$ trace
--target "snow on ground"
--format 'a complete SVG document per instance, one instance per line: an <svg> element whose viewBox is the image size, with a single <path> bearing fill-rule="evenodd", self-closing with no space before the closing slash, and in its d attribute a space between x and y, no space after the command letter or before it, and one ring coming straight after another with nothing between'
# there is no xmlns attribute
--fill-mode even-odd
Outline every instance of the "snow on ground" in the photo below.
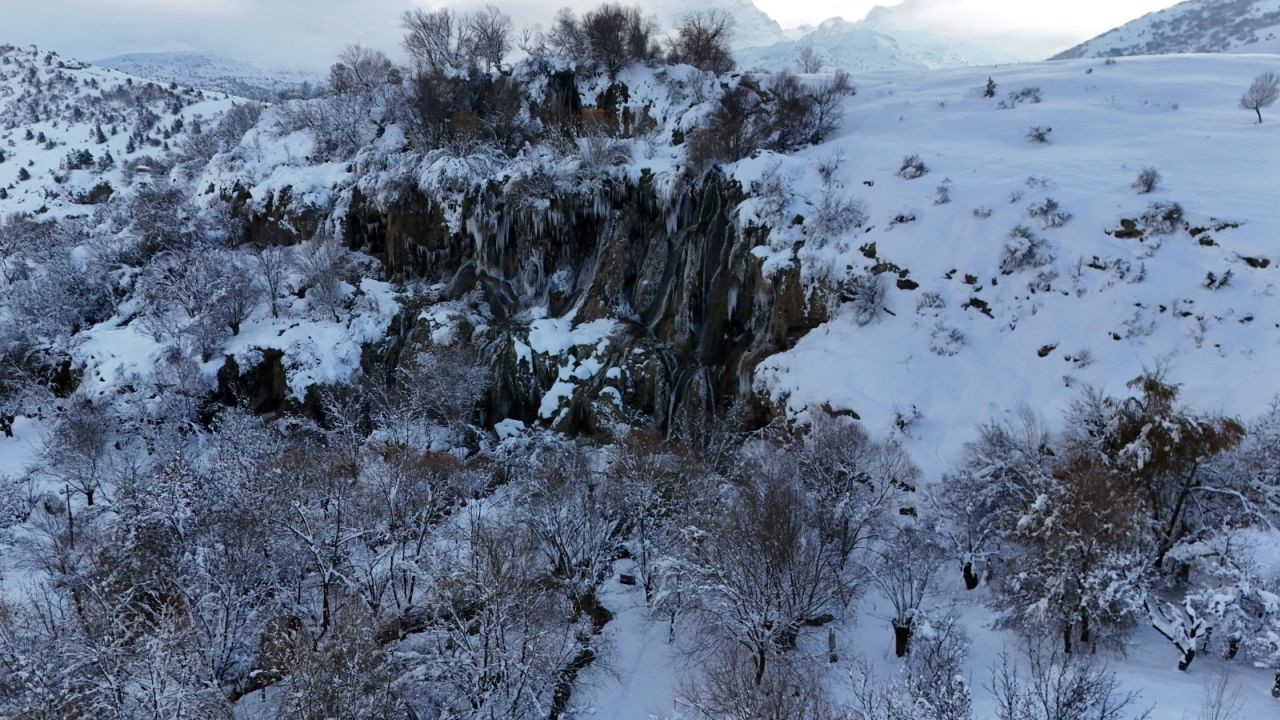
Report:
<svg viewBox="0 0 1280 720"><path fill-rule="evenodd" d="M1189 0L1146 15L1059 54L1058 58L1101 57L1116 55L1162 54L1191 52L1272 53L1280 51L1280 0Z"/></svg>
<svg viewBox="0 0 1280 720"><path fill-rule="evenodd" d="M974 424L1027 404L1054 423L1086 382L1115 394L1144 369L1165 363L1192 405L1248 418L1262 413L1280 389L1271 369L1280 361L1280 308L1273 299L1280 281L1280 210L1271 191L1280 172L1258 163L1280 143L1280 124L1258 125L1236 106L1241 89L1259 72L1280 66L1277 56L1200 56L1072 62L916 75L881 74L860 78L842 132L833 142L771 162L816 198L815 165L840 153L845 159L837 180L864 203L870 218L865 229L802 260L815 268L866 268L887 261L907 270L917 290L895 288L896 274L886 273L888 312L863 328L849 309L760 366L756 384L801 419L823 403L857 412L874 433L893 432L898 418L921 416L907 427L907 446L933 478L956 462ZM1190 226L1210 229L1194 238L1185 229L1141 241L1108 235L1156 201L1181 203ZM1021 224L1046 241L1051 264L1007 275L1000 273L1001 255L1011 230ZM1002 110L979 92L990 75L1004 94L1026 86L1040 87L1044 102ZM1044 228L1028 211L1050 197L1073 216L1060 228ZM1140 169L1157 167L1164 181L1151 196L1130 188ZM915 181L895 176L904 156L918 153L931 171ZM1027 140L1031 126L1053 127L1050 145ZM1207 277L1231 273L1229 284L1217 291L1205 287ZM770 256L769 262L797 262L789 247ZM950 203L934 204L940 185L947 185ZM877 260L863 254L873 242ZM739 172L759 172L759 161ZM1215 228L1228 220L1240 227Z"/></svg>
<svg viewBox="0 0 1280 720"><path fill-rule="evenodd" d="M1280 146L1280 123L1258 125L1236 106L1240 92L1257 73L1280 67L1278 56L1196 56L1057 63L923 74L887 73L855 77L859 95L848 102L845 126L833 141L788 157L768 155L741 163L736 172L746 184L774 165L789 189L818 202L817 165L843 154L837 182L863 202L870 218L864 231L797 258L789 241L759 250L772 266L801 261L810 274L857 272L884 260L907 270L918 289L898 289L890 272L886 315L863 327L849 308L758 368L756 384L802 421L823 405L855 411L875 434L899 434L932 482L954 466L976 423L1029 406L1053 425L1086 382L1119 394L1129 379L1164 362L1193 406L1250 418L1263 412L1280 392L1280 307L1274 299L1280 279L1280 210L1274 191L1280 172L1259 161ZM649 615L640 590L623 586L608 580L601 600L618 614L604 631L609 654L583 673L575 703L582 718L634 720L677 716L678 682L700 670L684 639L668 645L666 619ZM1099 651L1126 690L1140 691L1155 720L1193 718L1210 683L1228 669L1240 686L1243 718L1274 716L1271 672L1202 656L1186 674L1176 670L1177 651L1148 627L1136 630L1125 655ZM990 718L989 670L1003 648L1017 649L1015 635L993 629L983 590L966 594L957 576L934 600L934 607L954 606L974 644L966 667L975 695L975 718ZM883 676L895 669L887 610L869 593L836 629L841 661L830 669L831 688L847 696L853 663L863 657ZM1106 234L1156 201L1181 203L1190 226L1210 228L1194 238L1185 230L1139 242ZM1047 241L1054 260L1042 268L1005 275L999 271L1003 246L1016 225L1025 225ZM1073 217L1061 228L1044 228L1027 210L1051 196ZM1007 92L1026 86L1041 87L1043 102L996 109ZM1153 195L1139 195L1131 186L1140 169L1157 167L1164 181ZM918 153L931 171L916 181L896 177L904 156ZM1029 142L1026 130L1036 125L1054 128L1050 145ZM952 347L934 340L936 328L955 329L964 339ZM1208 272L1232 277L1219 291L1204 287ZM916 311L922 295L935 292L944 306ZM980 97L988 75L999 84L999 99ZM973 297L986 302L992 316L963 305ZM939 185L949 186L950 203L935 204ZM1040 272L1050 273L1033 293L1028 287ZM809 642L825 641L825 633L809 633ZM914 215L913 222L892 222L897 215ZM875 242L875 261L862 251ZM1245 258L1270 262L1253 268Z"/></svg>
<svg viewBox="0 0 1280 720"><path fill-rule="evenodd" d="M627 720L682 719L680 699L681 683L700 674L705 658L692 621L678 622L674 641L670 640L667 618L651 612L639 587L620 585L615 576L603 584L599 599L616 614L604 631L602 658L580 675L572 705L577 720ZM1123 692L1140 692L1138 707L1154 709L1150 720L1185 720L1196 717L1207 690L1225 673L1230 673L1232 692L1238 693L1240 719L1257 720L1274 716L1277 702L1269 695L1275 673L1240 663L1228 663L1211 656L1198 657L1187 673L1176 670L1177 652L1151 628L1143 626L1127 640L1125 652L1099 650L1097 660L1115 673ZM823 670L827 685L836 703L854 703L854 677L865 669L881 681L891 680L902 662L894 657L890 617L892 612L885 600L870 590L835 623L838 663L826 664L826 629L807 632L797 652ZM973 694L973 718L983 720L994 718L995 707L989 690L991 671L1005 651L1017 663L1021 641L1011 632L993 629L985 585L972 593L964 590L958 573L943 579L943 586L928 605L940 615L952 609L972 643L964 671ZM620 573L629 573L626 560L615 568Z"/></svg>
<svg viewBox="0 0 1280 720"><path fill-rule="evenodd" d="M91 66L46 51L0 46L0 158L0 216L21 212L50 217L86 216L94 210L84 197L96 186L104 182L118 193L133 181L124 168L127 161L148 157L164 157L180 147L198 127L210 128L238 100L227 95L164 86L111 69ZM93 157L91 166L77 169L67 168L65 161L71 151L86 151ZM139 143L134 131L143 131L147 139ZM100 165L108 155L113 162Z"/></svg>

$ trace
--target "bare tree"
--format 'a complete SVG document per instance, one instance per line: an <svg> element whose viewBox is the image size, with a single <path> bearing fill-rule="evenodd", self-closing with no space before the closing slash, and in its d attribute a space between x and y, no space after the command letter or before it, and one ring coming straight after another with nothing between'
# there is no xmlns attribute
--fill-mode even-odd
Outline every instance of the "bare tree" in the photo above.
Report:
<svg viewBox="0 0 1280 720"><path fill-rule="evenodd" d="M1027 649L1025 658L1015 662L1006 651L1001 653L999 663L992 667L989 689L995 702L996 719L1002 720L1144 720L1151 712L1138 709L1140 696L1136 693L1126 693L1121 690L1114 674L1087 655L1070 655L1048 651L1033 645Z"/></svg>
<svg viewBox="0 0 1280 720"><path fill-rule="evenodd" d="M282 248L274 246L269 246L255 251L254 257L267 297L272 318L279 318L279 298L284 294L286 278L290 268L290 264L287 251Z"/></svg>
<svg viewBox="0 0 1280 720"><path fill-rule="evenodd" d="M894 635L896 657L907 656L922 604L932 589L937 572L943 564L943 551L931 534L914 522L902 528L880 548L878 555L868 568L872 582L892 607L891 623Z"/></svg>
<svg viewBox="0 0 1280 720"><path fill-rule="evenodd" d="M799 72L803 74L815 74L821 72L825 64L824 60L811 45L804 45L797 53L796 61Z"/></svg>
<svg viewBox="0 0 1280 720"><path fill-rule="evenodd" d="M700 681L686 683L681 690L681 702L697 717L706 720L835 720L844 716L837 711L816 674L797 663L784 663L763 682L755 682L752 658L738 646L730 646L719 658L708 666Z"/></svg>
<svg viewBox="0 0 1280 720"><path fill-rule="evenodd" d="M728 43L733 27L733 20L728 13L719 8L705 11L695 11L683 16L676 28L676 35L669 40L669 62L688 64L718 75L733 70L734 62L728 48Z"/></svg>
<svg viewBox="0 0 1280 720"><path fill-rule="evenodd" d="M468 49L473 45L472 28L465 18L446 8L430 12L417 8L402 15L402 26L406 32L403 42L405 49L413 59L419 72L439 72L449 68L463 68L468 64Z"/></svg>
<svg viewBox="0 0 1280 720"><path fill-rule="evenodd" d="M724 640L744 647L751 653L754 685L762 685L771 660L793 647L802 628L823 623L839 607L846 590L840 574L839 548L834 540L815 530L816 505L794 482L793 473L784 462L767 457L749 468L758 477L742 479L744 483L716 511L706 513L686 545L688 558L667 565L685 575L688 593L708 626Z"/></svg>
<svg viewBox="0 0 1280 720"><path fill-rule="evenodd" d="M340 94L363 92L369 93L382 86L398 82L399 74L392 63L382 52L364 47L358 44L347 46L339 56L339 61L330 68L330 84L333 91Z"/></svg>
<svg viewBox="0 0 1280 720"><path fill-rule="evenodd" d="M317 240L312 251L304 254L300 267L304 282L307 287L306 297L314 310L325 312L337 322L339 318L338 311L342 309L345 296L343 288L345 276L350 264L350 258L345 248L336 240Z"/></svg>
<svg viewBox="0 0 1280 720"><path fill-rule="evenodd" d="M467 18L468 34L475 59L484 62L487 70L500 66L503 59L512 48L512 19L493 5L486 5L484 8L473 13Z"/></svg>
<svg viewBox="0 0 1280 720"><path fill-rule="evenodd" d="M1225 670L1206 680L1204 692L1197 720L1238 720L1242 717L1243 703L1240 684L1230 673Z"/></svg>
<svg viewBox="0 0 1280 720"><path fill-rule="evenodd" d="M570 10L557 14L555 25L547 37L548 44L560 54L578 61L589 61L606 71L613 78L621 69L634 62L646 62L658 57L660 49L654 41L657 28L656 21L637 7L625 7L619 4L605 3L596 9L585 13L580 22Z"/></svg>
<svg viewBox="0 0 1280 720"><path fill-rule="evenodd" d="M78 398L63 416L55 429L54 438L47 450L51 461L50 470L70 488L84 495L87 506L93 506L96 494L109 472L113 434L111 426L112 416L106 407L87 398Z"/></svg>
<svg viewBox="0 0 1280 720"><path fill-rule="evenodd" d="M1242 97L1240 103L1242 109L1251 110L1257 113L1259 125L1263 122L1261 109L1273 105L1280 96L1280 76L1273 72L1266 72L1257 77Z"/></svg>

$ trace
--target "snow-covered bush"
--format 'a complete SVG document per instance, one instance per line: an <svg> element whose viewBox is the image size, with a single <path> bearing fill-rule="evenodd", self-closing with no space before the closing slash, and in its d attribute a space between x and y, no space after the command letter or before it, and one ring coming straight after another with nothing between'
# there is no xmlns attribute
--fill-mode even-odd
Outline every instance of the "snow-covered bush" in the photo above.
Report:
<svg viewBox="0 0 1280 720"><path fill-rule="evenodd" d="M1009 93L1007 100L1000 102L998 107L1002 109L1010 109L1024 103L1037 104L1042 101L1042 94L1039 87L1030 86L1026 86Z"/></svg>
<svg viewBox="0 0 1280 720"><path fill-rule="evenodd" d="M1006 275L1048 265L1053 259L1048 242L1038 236L1027 227L1020 225L1011 230L1002 252L1000 263L1000 271Z"/></svg>
<svg viewBox="0 0 1280 720"><path fill-rule="evenodd" d="M1033 219L1039 220L1045 229L1050 229L1060 228L1072 218L1072 214L1062 209L1057 201L1052 198L1046 198L1039 203L1033 204L1028 207L1028 215Z"/></svg>
<svg viewBox="0 0 1280 720"><path fill-rule="evenodd" d="M1170 235L1183 227L1185 214L1181 205L1174 202L1160 201L1151 203L1140 218L1140 224L1146 233L1154 235Z"/></svg>
<svg viewBox="0 0 1280 720"><path fill-rule="evenodd" d="M940 356L949 357L958 354L965 344L965 337L959 329L939 324L930 332L929 347L930 351Z"/></svg>
<svg viewBox="0 0 1280 720"><path fill-rule="evenodd" d="M919 155L914 154L905 156L897 173L899 177L909 180L918 179L928 173L929 169Z"/></svg>
<svg viewBox="0 0 1280 720"><path fill-rule="evenodd" d="M841 300L849 305L855 322L862 327L878 320L885 311L887 287L881 276L868 271L852 275L841 285L839 296Z"/></svg>

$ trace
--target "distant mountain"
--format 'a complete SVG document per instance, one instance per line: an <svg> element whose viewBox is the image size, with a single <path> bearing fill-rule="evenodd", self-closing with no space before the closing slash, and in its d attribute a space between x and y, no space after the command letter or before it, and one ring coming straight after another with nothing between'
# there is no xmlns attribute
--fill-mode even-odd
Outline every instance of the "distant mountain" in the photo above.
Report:
<svg viewBox="0 0 1280 720"><path fill-rule="evenodd" d="M165 83L176 83L180 85L220 91L241 97L262 100L273 100L281 93L298 93L307 85L315 86L325 79L317 73L283 70L265 70L232 58L208 53L185 51L126 54L98 61L93 64Z"/></svg>
<svg viewBox="0 0 1280 720"><path fill-rule="evenodd" d="M1165 10L1149 14L1059 54L1052 59L1193 53L1280 53L1280 0L1188 0Z"/></svg>
<svg viewBox="0 0 1280 720"><path fill-rule="evenodd" d="M842 69L847 71L918 70L995 64L1012 59L977 45L921 31L905 30L870 21L851 22L840 18L832 18L806 33L768 46L740 50L736 54L739 65L744 70L766 70L795 69L797 57L803 48L810 47L821 57L826 70Z"/></svg>

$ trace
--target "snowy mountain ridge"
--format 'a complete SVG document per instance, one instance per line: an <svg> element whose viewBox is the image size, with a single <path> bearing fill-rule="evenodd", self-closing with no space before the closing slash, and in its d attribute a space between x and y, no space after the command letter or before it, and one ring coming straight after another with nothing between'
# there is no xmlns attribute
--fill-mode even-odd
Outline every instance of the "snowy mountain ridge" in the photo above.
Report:
<svg viewBox="0 0 1280 720"><path fill-rule="evenodd" d="M1187 0L1167 9L1151 13L1061 53L1052 59L1059 59L1188 53L1280 53L1280 0Z"/></svg>
<svg viewBox="0 0 1280 720"><path fill-rule="evenodd" d="M162 82L223 92L228 94L257 100L274 101L280 93L296 93L308 86L315 87L326 79L318 73L288 70L265 70L229 57L196 51L156 52L126 54L94 61L95 65Z"/></svg>
<svg viewBox="0 0 1280 720"><path fill-rule="evenodd" d="M841 69L850 72L862 72L896 70L922 70L998 64L1012 60L1011 56L996 50L922 31L906 30L871 22L867 20L852 22L839 18L831 18L804 32L772 45L745 49L737 53L740 67L747 70L796 67L799 54L804 49L811 49L829 70Z"/></svg>

